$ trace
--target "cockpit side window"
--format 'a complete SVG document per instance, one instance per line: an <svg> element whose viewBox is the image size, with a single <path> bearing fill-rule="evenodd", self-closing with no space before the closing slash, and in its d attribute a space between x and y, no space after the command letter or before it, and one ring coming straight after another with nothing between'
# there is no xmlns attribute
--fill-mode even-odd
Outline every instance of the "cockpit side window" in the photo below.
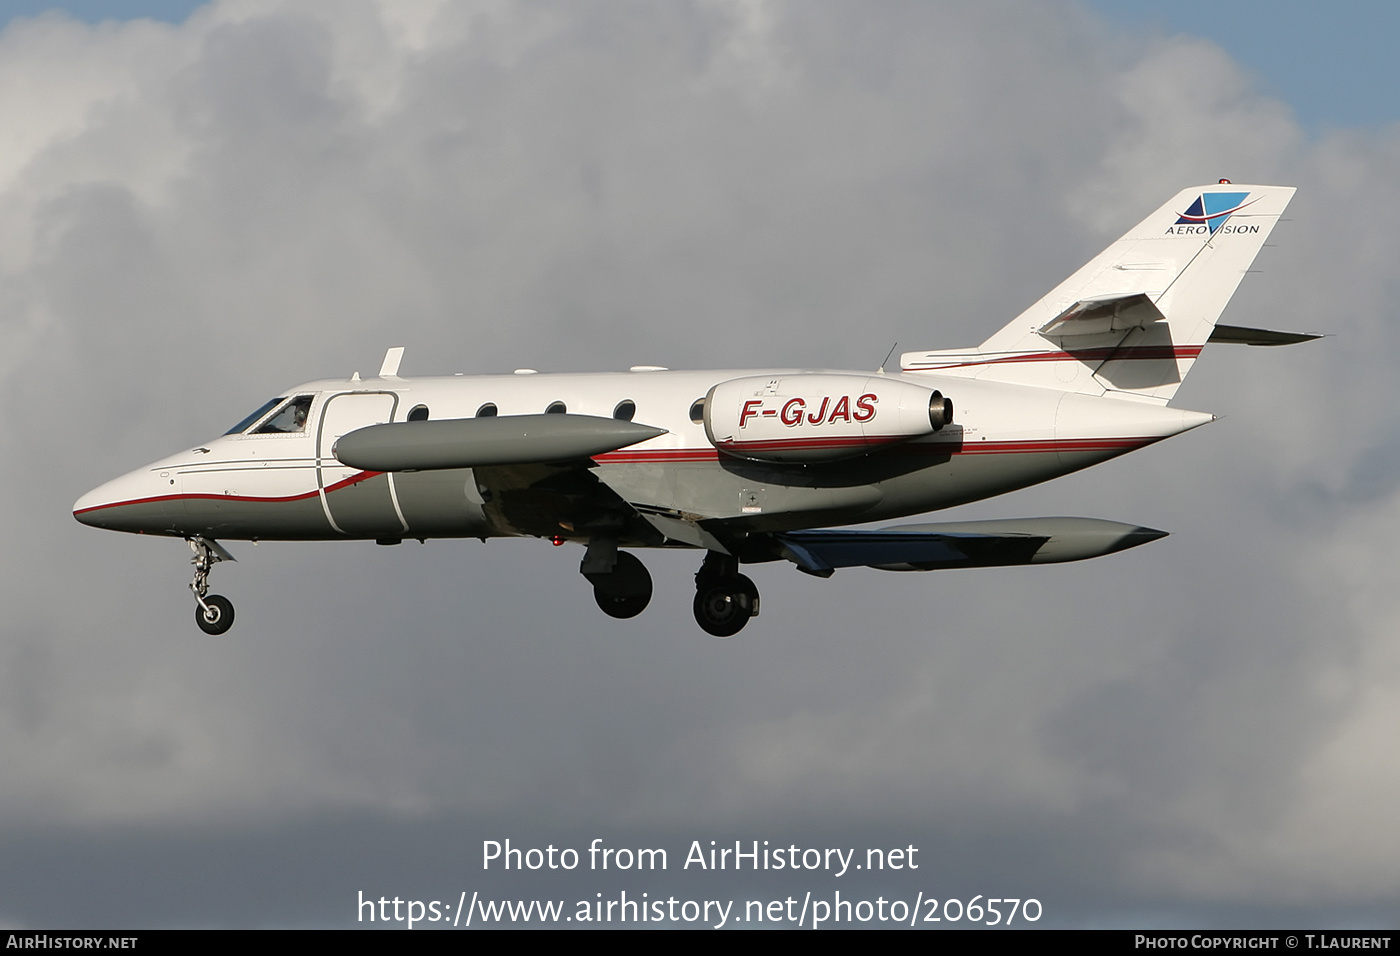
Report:
<svg viewBox="0 0 1400 956"><path fill-rule="evenodd" d="M309 412L313 399L312 395L301 395L293 399L264 424L255 430L254 434L288 434L304 432Z"/></svg>
<svg viewBox="0 0 1400 956"><path fill-rule="evenodd" d="M268 401L254 412L243 419L224 434L229 435L236 434L242 432L264 416L269 411L285 400L285 395Z"/></svg>

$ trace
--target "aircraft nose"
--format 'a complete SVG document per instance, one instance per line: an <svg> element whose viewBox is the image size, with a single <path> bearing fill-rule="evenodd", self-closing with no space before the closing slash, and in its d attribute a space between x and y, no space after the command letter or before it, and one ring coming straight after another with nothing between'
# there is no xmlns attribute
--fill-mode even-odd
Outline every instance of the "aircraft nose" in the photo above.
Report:
<svg viewBox="0 0 1400 956"><path fill-rule="evenodd" d="M145 504L151 501L158 490L153 486L149 469L140 469L100 485L80 497L73 505L73 515L80 523L93 527L131 531L146 530L141 519L148 516L142 513L151 509Z"/></svg>
<svg viewBox="0 0 1400 956"><path fill-rule="evenodd" d="M91 526L93 523L88 514L89 510L96 505L95 488L94 491L90 491L79 498L73 505L73 514L76 520L83 524Z"/></svg>
<svg viewBox="0 0 1400 956"><path fill-rule="evenodd" d="M116 494L115 481L109 481L81 496L73 505L73 515L79 522L92 527L103 527L105 523L101 513L119 504L122 499Z"/></svg>

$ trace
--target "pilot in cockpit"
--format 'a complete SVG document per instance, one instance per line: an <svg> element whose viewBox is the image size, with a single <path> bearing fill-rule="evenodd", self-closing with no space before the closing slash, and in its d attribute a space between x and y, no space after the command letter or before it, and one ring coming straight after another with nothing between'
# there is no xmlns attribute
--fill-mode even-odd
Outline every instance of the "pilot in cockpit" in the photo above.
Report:
<svg viewBox="0 0 1400 956"><path fill-rule="evenodd" d="M304 432L313 396L304 395L298 397L288 404L256 430L255 434L288 434Z"/></svg>

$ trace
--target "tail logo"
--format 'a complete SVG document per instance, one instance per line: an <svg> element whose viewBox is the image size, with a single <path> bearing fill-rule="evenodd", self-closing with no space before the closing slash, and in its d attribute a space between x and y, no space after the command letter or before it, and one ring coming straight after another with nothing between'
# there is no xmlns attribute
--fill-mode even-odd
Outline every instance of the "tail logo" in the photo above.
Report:
<svg viewBox="0 0 1400 956"><path fill-rule="evenodd" d="M1205 225L1212 234L1232 215L1257 200L1248 200L1249 192L1215 192L1201 194L1176 221L1176 225Z"/></svg>

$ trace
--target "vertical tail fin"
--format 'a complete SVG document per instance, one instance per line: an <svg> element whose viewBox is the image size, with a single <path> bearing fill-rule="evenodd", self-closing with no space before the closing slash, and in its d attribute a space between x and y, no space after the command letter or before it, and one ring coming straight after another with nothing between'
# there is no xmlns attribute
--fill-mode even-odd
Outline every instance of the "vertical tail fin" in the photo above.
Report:
<svg viewBox="0 0 1400 956"><path fill-rule="evenodd" d="M1163 404L1170 400L1213 331L1215 324L1296 190L1292 187L1221 184L1183 190L976 349L971 351L905 353L900 364L908 371L925 370L1093 394L1110 394Z"/></svg>

